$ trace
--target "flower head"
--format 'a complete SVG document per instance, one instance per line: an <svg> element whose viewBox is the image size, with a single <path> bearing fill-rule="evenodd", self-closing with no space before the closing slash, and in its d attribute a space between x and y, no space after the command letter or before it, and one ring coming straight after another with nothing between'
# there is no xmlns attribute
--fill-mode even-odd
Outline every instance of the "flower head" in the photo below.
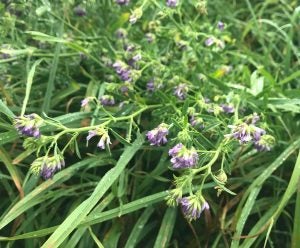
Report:
<svg viewBox="0 0 300 248"><path fill-rule="evenodd" d="M121 61L117 61L112 65L118 75L121 80L126 82L127 80L128 82L132 81L132 73L130 69L126 64Z"/></svg>
<svg viewBox="0 0 300 248"><path fill-rule="evenodd" d="M91 130L88 132L87 141L89 141L92 137L96 136L100 136L101 137L97 145L100 149L105 149L105 147L110 145L111 143L110 138L108 134L108 131L102 127L98 127L97 129Z"/></svg>
<svg viewBox="0 0 300 248"><path fill-rule="evenodd" d="M155 35L152 33L147 33L146 32L145 37L148 43L152 43L155 39Z"/></svg>
<svg viewBox="0 0 300 248"><path fill-rule="evenodd" d="M131 0L115 0L115 2L121 6L124 5L128 5L130 1Z"/></svg>
<svg viewBox="0 0 300 248"><path fill-rule="evenodd" d="M265 134L263 134L259 139L254 142L254 146L257 150L258 151L270 151L275 142L275 140L273 136Z"/></svg>
<svg viewBox="0 0 300 248"><path fill-rule="evenodd" d="M199 157L195 149L196 148L191 147L193 148L188 149L181 143L179 143L169 150L169 156L171 156L171 162L173 166L174 169L186 168L190 168L195 167L199 159Z"/></svg>
<svg viewBox="0 0 300 248"><path fill-rule="evenodd" d="M167 0L166 3L167 6L170 7L176 7L178 4L178 0Z"/></svg>
<svg viewBox="0 0 300 248"><path fill-rule="evenodd" d="M179 85L174 88L174 95L178 97L180 100L184 100L186 98L188 90L188 85L183 83L180 83Z"/></svg>
<svg viewBox="0 0 300 248"><path fill-rule="evenodd" d="M154 129L150 131L148 131L146 135L151 145L159 146L167 143L167 139L166 136L167 136L169 131L168 130L168 125L164 123L163 123L159 125L159 126Z"/></svg>
<svg viewBox="0 0 300 248"><path fill-rule="evenodd" d="M185 216L189 221L198 219L199 217L200 219L201 214L205 209L209 209L209 205L208 204L203 198L196 195L192 195L188 197L184 197L180 200L180 204L183 212Z"/></svg>
<svg viewBox="0 0 300 248"><path fill-rule="evenodd" d="M109 95L104 95L100 97L100 101L103 106L111 106L115 105L115 101L113 96Z"/></svg>
<svg viewBox="0 0 300 248"><path fill-rule="evenodd" d="M215 42L214 38L210 37L205 40L205 45L209 47L210 46L212 46Z"/></svg>
<svg viewBox="0 0 300 248"><path fill-rule="evenodd" d="M81 102L81 107L86 107L88 104L90 100L90 99L91 98L88 97L84 98Z"/></svg>
<svg viewBox="0 0 300 248"><path fill-rule="evenodd" d="M17 130L18 130L20 134L31 137L39 138L41 134L40 133L39 127L42 125L43 121L41 117L40 117L36 114L29 114L31 115L27 115L16 117L15 117L14 121L14 125Z"/></svg>
<svg viewBox="0 0 300 248"><path fill-rule="evenodd" d="M204 129L205 125L204 127L204 122L202 118L200 117L195 117L195 115L192 115L189 120L190 125L194 127L195 128L200 129Z"/></svg>
<svg viewBox="0 0 300 248"><path fill-rule="evenodd" d="M54 176L55 172L59 171L60 170L65 167L65 162L62 156L61 155L57 155L55 156L44 156L36 159L32 164L30 169L32 173L39 175L45 180L50 179Z"/></svg>
<svg viewBox="0 0 300 248"><path fill-rule="evenodd" d="M221 31L223 31L225 27L225 24L221 21L220 20L217 24L218 29Z"/></svg>
<svg viewBox="0 0 300 248"><path fill-rule="evenodd" d="M135 24L137 21L138 20L142 17L143 13L142 8L137 8L133 10L129 18L130 25L131 24Z"/></svg>
<svg viewBox="0 0 300 248"><path fill-rule="evenodd" d="M231 104L223 104L219 105L221 106L223 112L228 113L234 113L235 110L233 105Z"/></svg>
<svg viewBox="0 0 300 248"><path fill-rule="evenodd" d="M75 7L74 10L74 14L81 17L86 15L86 9L79 5Z"/></svg>
<svg viewBox="0 0 300 248"><path fill-rule="evenodd" d="M127 36L127 31L125 30L126 29L120 28L116 31L116 37L119 39L125 39Z"/></svg>

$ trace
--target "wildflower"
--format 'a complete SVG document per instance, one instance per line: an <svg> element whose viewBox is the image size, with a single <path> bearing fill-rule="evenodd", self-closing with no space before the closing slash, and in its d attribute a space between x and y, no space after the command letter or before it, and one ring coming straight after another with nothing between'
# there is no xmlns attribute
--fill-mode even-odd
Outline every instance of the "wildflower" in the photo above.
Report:
<svg viewBox="0 0 300 248"><path fill-rule="evenodd" d="M152 43L155 39L155 35L151 33L147 33L146 32L145 37L148 43Z"/></svg>
<svg viewBox="0 0 300 248"><path fill-rule="evenodd" d="M61 155L57 155L55 156L44 156L36 159L32 164L30 170L35 174L39 175L45 180L52 178L56 172L60 170L65 167L65 162L62 156Z"/></svg>
<svg viewBox="0 0 300 248"><path fill-rule="evenodd" d="M209 205L208 204L203 198L196 195L194 195L187 197L183 197L180 201L181 207L183 212L185 216L189 221L198 219L199 217L200 219L201 214L205 209L209 209Z"/></svg>
<svg viewBox="0 0 300 248"><path fill-rule="evenodd" d="M182 83L180 84L179 85L175 87L174 91L174 95L178 97L180 100L184 100L186 97L187 96L188 88L187 84Z"/></svg>
<svg viewBox="0 0 300 248"><path fill-rule="evenodd" d="M254 147L255 147L257 151L270 151L275 142L274 137L270 135L264 134L259 138L259 139L254 142Z"/></svg>
<svg viewBox="0 0 300 248"><path fill-rule="evenodd" d="M215 42L214 38L210 37L205 40L205 45L209 47L210 46L212 46Z"/></svg>
<svg viewBox="0 0 300 248"><path fill-rule="evenodd" d="M221 31L223 31L225 27L225 24L221 21L219 21L217 25L218 29Z"/></svg>
<svg viewBox="0 0 300 248"><path fill-rule="evenodd" d="M121 61L116 61L113 65L113 67L118 75L122 81L132 81L131 73L132 73L130 69L126 64Z"/></svg>
<svg viewBox="0 0 300 248"><path fill-rule="evenodd" d="M222 108L223 112L228 113L234 113L235 110L233 105L229 104L221 104L220 107Z"/></svg>
<svg viewBox="0 0 300 248"><path fill-rule="evenodd" d="M100 101L103 106L113 106L115 103L114 97L110 95L104 95L100 97Z"/></svg>
<svg viewBox="0 0 300 248"><path fill-rule="evenodd" d="M116 37L119 39L125 39L127 36L127 31L125 30L126 29L120 28L116 31Z"/></svg>
<svg viewBox="0 0 300 248"><path fill-rule="evenodd" d="M167 6L170 7L176 7L178 4L178 0L167 0L166 3Z"/></svg>
<svg viewBox="0 0 300 248"><path fill-rule="evenodd" d="M108 134L107 130L106 130L102 127L98 127L98 128L94 130L90 130L88 133L87 140L88 142L92 137L97 136L101 136L101 137L97 145L100 149L105 149L105 146L109 146L111 144L109 135Z"/></svg>
<svg viewBox="0 0 300 248"><path fill-rule="evenodd" d="M163 86L162 81L158 78L155 79L153 78L149 80L146 85L147 89L149 92L153 92L158 89L161 89Z"/></svg>
<svg viewBox="0 0 300 248"><path fill-rule="evenodd" d="M188 149L181 143L179 143L169 150L169 156L171 156L171 162L173 166L174 169L185 168L189 168L194 167L197 163L199 158L195 148Z"/></svg>
<svg viewBox="0 0 300 248"><path fill-rule="evenodd" d="M41 134L40 133L39 127L42 125L43 121L41 117L40 117L36 114L29 114L31 115L27 115L16 117L15 117L14 121L14 125L17 130L18 130L20 134L31 137L39 138Z"/></svg>
<svg viewBox="0 0 300 248"><path fill-rule="evenodd" d="M194 127L195 128L204 129L204 126L203 119L199 117L197 118L196 119L195 115L192 115L189 120L190 125Z"/></svg>
<svg viewBox="0 0 300 248"><path fill-rule="evenodd" d="M130 1L131 0L115 0L115 2L121 6L126 5L128 5Z"/></svg>
<svg viewBox="0 0 300 248"><path fill-rule="evenodd" d="M128 61L128 65L129 65L134 68L138 67L137 66L136 63L142 59L142 57L140 53L139 53L135 55L130 59Z"/></svg>
<svg viewBox="0 0 300 248"><path fill-rule="evenodd" d="M232 129L232 133L224 136L227 137L232 137L238 140L242 144L246 143L253 140L256 141L258 141L262 135L266 134L265 130L262 129L252 124L248 125L247 123L242 123L236 126L234 125L229 125L228 127Z"/></svg>
<svg viewBox="0 0 300 248"><path fill-rule="evenodd" d="M164 144L167 143L167 139L166 136L167 136L169 131L168 130L168 125L164 123L163 123L159 125L159 126L154 129L150 131L148 131L146 135L151 145L159 146Z"/></svg>
<svg viewBox="0 0 300 248"><path fill-rule="evenodd" d="M81 107L83 107L87 106L90 100L90 99L91 98L88 97L84 98L81 102Z"/></svg>
<svg viewBox="0 0 300 248"><path fill-rule="evenodd" d="M136 8L136 9L132 11L132 13L129 18L129 20L130 24L134 24L138 21L137 20L141 18L143 14L142 8Z"/></svg>
<svg viewBox="0 0 300 248"><path fill-rule="evenodd" d="M86 9L79 5L75 7L74 10L75 15L82 17L86 15Z"/></svg>

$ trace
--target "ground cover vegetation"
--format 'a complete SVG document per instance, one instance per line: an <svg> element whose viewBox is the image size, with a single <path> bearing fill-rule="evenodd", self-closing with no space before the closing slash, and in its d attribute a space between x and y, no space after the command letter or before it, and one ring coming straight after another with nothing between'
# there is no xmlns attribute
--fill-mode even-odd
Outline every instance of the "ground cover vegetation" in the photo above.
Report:
<svg viewBox="0 0 300 248"><path fill-rule="evenodd" d="M0 130L0 247L233 247L300 247L300 195L299 191L300 159L299 153L300 141L300 66L300 6L296 0L237 1L231 0L162 0L16 1L0 2L1 23L0 30Z"/></svg>

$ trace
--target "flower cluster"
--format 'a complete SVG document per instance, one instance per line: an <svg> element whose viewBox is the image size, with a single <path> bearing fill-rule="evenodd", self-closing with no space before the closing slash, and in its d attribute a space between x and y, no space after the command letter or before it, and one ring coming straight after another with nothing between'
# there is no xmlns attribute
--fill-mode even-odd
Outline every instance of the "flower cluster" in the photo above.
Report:
<svg viewBox="0 0 300 248"><path fill-rule="evenodd" d="M30 169L34 174L39 175L45 180L50 179L54 176L55 173L65 167L65 162L62 156L58 155L54 156L45 156L37 158L32 164Z"/></svg>
<svg viewBox="0 0 300 248"><path fill-rule="evenodd" d="M196 151L193 147L189 149L185 147L182 143L179 143L169 150L169 156L171 156L171 162L173 166L174 169L186 168L190 168L195 167L199 159L199 157Z"/></svg>
<svg viewBox="0 0 300 248"><path fill-rule="evenodd" d="M168 129L168 125L164 123L163 123L159 125L159 126L154 129L150 131L148 131L146 135L151 145L158 146L162 145L167 143L167 139L166 136L167 136L169 132Z"/></svg>
<svg viewBox="0 0 300 248"><path fill-rule="evenodd" d="M97 145L100 149L105 149L106 145L107 147L111 144L109 135L107 130L101 127L98 128L94 130L90 130L88 133L87 140L88 142L92 137L96 136L100 136L101 137Z"/></svg>
<svg viewBox="0 0 300 248"><path fill-rule="evenodd" d="M17 130L18 130L20 134L31 137L39 138L41 134L39 128L43 123L43 119L36 114L29 114L31 115L27 115L16 117L15 117L14 121L14 125Z"/></svg>
<svg viewBox="0 0 300 248"><path fill-rule="evenodd" d="M178 0L167 0L166 3L167 6L170 7L176 7L178 4Z"/></svg>
<svg viewBox="0 0 300 248"><path fill-rule="evenodd" d="M208 203L204 200L202 196L199 197L198 195L190 195L192 196L184 197L179 201L183 212L185 217L190 221L193 220L200 218L201 214L205 209L207 210L210 208L209 207Z"/></svg>
<svg viewBox="0 0 300 248"><path fill-rule="evenodd" d="M104 95L100 97L100 103L104 106L111 106L115 105L115 100L113 96L109 95Z"/></svg>
<svg viewBox="0 0 300 248"><path fill-rule="evenodd" d="M175 87L174 90L174 94L178 99L183 100L186 98L187 94L189 89L187 84L183 83L181 83Z"/></svg>
<svg viewBox="0 0 300 248"><path fill-rule="evenodd" d="M233 138L239 141L241 145L252 141L254 144L255 148L259 151L269 151L274 143L274 137L270 135L267 135L265 130L261 128L256 126L256 123L260 120L259 116L255 113L254 114L246 119L246 121L241 123L237 125L231 125L227 126L232 130L230 134L225 135L225 137L229 138Z"/></svg>
<svg viewBox="0 0 300 248"><path fill-rule="evenodd" d="M113 65L113 67L115 70L117 74L122 81L128 82L132 81L131 73L132 75L132 73L128 65L121 61L116 61Z"/></svg>

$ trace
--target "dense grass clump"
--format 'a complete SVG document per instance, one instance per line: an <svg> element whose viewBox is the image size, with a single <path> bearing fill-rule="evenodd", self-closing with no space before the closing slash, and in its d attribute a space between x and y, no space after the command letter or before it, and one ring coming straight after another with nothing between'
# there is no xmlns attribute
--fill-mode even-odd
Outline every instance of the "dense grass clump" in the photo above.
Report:
<svg viewBox="0 0 300 248"><path fill-rule="evenodd" d="M1 21L0 72L0 161L0 247L180 247L300 247L300 196L299 192L300 164L299 148L300 144L300 70L299 33L300 7L297 1L276 0L272 1L178 0L128 0L54 1L1 1L0 6Z"/></svg>

